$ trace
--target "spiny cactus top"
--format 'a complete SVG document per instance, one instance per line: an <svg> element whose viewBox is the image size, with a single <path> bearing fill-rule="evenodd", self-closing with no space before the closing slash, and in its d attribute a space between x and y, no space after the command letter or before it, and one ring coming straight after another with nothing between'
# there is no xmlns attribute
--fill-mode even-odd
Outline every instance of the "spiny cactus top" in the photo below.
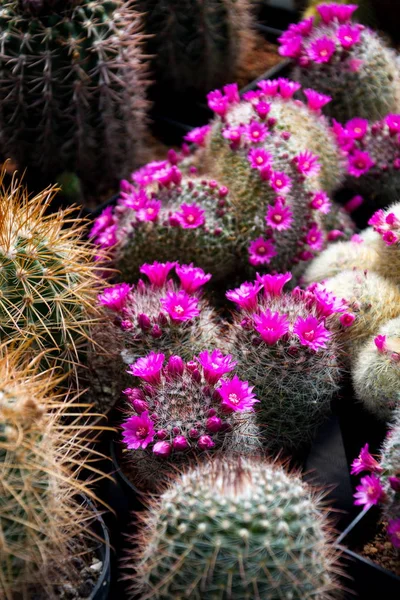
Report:
<svg viewBox="0 0 400 600"><path fill-rule="evenodd" d="M233 430L246 428L247 423L251 426L251 414L258 401L250 384L231 374L237 364L230 355L225 355L218 349L201 352L191 360L186 362L178 355L171 356L166 363L164 354L153 352L130 365L130 373L139 380L139 387L125 390L128 401L128 417L123 424L123 439L130 451L130 458L138 483L147 487L154 486L164 470L164 477L168 468L189 460L200 453L220 449L224 446L230 446L229 440ZM246 437L242 441L243 446L236 449L238 453L245 453Z"/></svg>
<svg viewBox="0 0 400 600"><path fill-rule="evenodd" d="M127 566L132 572L132 598L155 599L180 598L190 597L196 600L252 600L256 598L304 600L314 598L325 600L336 597L337 585L334 574L337 555L333 549L327 517L317 494L303 483L299 477L287 474L280 466L255 459L209 461L178 476L160 498L153 502L148 513L144 514L142 526L133 539L137 549L127 553Z"/></svg>
<svg viewBox="0 0 400 600"><path fill-rule="evenodd" d="M32 341L31 349L34 353L43 352L43 364L50 366L60 366L69 370L75 368L78 362L79 353L87 347L88 327L95 319L93 309L100 286L99 279L96 275L95 248L80 239L84 223L81 219L72 217L72 210L45 215L54 195L54 190L47 190L30 199L26 190L15 179L8 190L2 185L0 189L0 338L2 342L20 338Z"/></svg>
<svg viewBox="0 0 400 600"><path fill-rule="evenodd" d="M273 448L295 449L309 442L315 433L317 427L329 412L332 396L337 391L340 378L339 347L335 339L335 333L338 328L343 329L352 325L354 317L344 302L331 295L318 283L305 292L296 287L291 293L283 293L282 288L291 278L291 273L276 275L258 275L256 283L243 283L238 289L227 292L227 297L236 303L240 311L234 315L231 331L231 353L238 362L238 373L252 382L261 405L257 410L257 418L263 431L266 444Z"/></svg>
<svg viewBox="0 0 400 600"><path fill-rule="evenodd" d="M141 47L140 22L130 0L5 0L1 2L0 17L1 52L0 63L2 82L0 93L0 149L2 156L12 158L21 169L27 167L42 175L46 184L52 182L63 170L74 171L83 180L89 193L112 186L136 164L144 132L146 102L145 97L146 83L145 62Z"/></svg>
<svg viewBox="0 0 400 600"><path fill-rule="evenodd" d="M351 21L352 13L357 9L357 5L341 5L332 3L319 5L317 9L321 17L321 23L315 25L312 17L290 26L280 39L280 54L293 58L298 65L296 75L304 87L313 87L333 98L327 109L327 113L343 122L354 117L363 117L374 120L396 110L400 99L400 83L395 55L373 31Z"/></svg>

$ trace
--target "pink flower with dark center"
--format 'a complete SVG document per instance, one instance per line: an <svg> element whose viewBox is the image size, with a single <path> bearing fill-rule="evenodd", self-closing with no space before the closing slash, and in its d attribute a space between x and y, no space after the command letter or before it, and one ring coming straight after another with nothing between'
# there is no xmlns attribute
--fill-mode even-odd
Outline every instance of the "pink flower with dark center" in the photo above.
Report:
<svg viewBox="0 0 400 600"><path fill-rule="evenodd" d="M227 126L222 132L222 136L232 142L233 145L235 146L239 145L244 129L242 126Z"/></svg>
<svg viewBox="0 0 400 600"><path fill-rule="evenodd" d="M182 204L180 207L181 211L174 213L174 216L178 221L182 228L187 229L192 229L197 228L201 226L205 223L205 211L196 204Z"/></svg>
<svg viewBox="0 0 400 600"><path fill-rule="evenodd" d="M265 124L253 121L245 128L246 138L252 143L257 143L261 142L265 139L268 134L268 130Z"/></svg>
<svg viewBox="0 0 400 600"><path fill-rule="evenodd" d="M257 83L257 85L266 96L270 96L272 97L277 95L279 87L279 81L277 80L262 80Z"/></svg>
<svg viewBox="0 0 400 600"><path fill-rule="evenodd" d="M269 345L273 345L281 338L288 333L289 329L290 323L286 315L282 315L277 312L273 313L270 309L268 309L259 315L254 315L255 330L259 333L264 342L265 342Z"/></svg>
<svg viewBox="0 0 400 600"><path fill-rule="evenodd" d="M158 217L161 207L161 201L153 199L149 199L144 206L137 211L137 219L140 221L156 221Z"/></svg>
<svg viewBox="0 0 400 600"><path fill-rule="evenodd" d="M394 547L399 549L400 547L400 517L399 519L391 520L388 525L387 529L387 533L389 538L391 542Z"/></svg>
<svg viewBox="0 0 400 600"><path fill-rule="evenodd" d="M355 315L351 313L343 313L340 318L340 322L344 327L348 327L352 325L354 323L355 319Z"/></svg>
<svg viewBox="0 0 400 600"><path fill-rule="evenodd" d="M261 284L264 290L264 295L267 297L277 297L281 296L283 288L287 282L291 280L292 276L290 272L287 272L283 274L279 274L271 275L272 274L261 275L257 273L257 283Z"/></svg>
<svg viewBox="0 0 400 600"><path fill-rule="evenodd" d="M282 98L287 99L291 98L294 94L297 91L301 88L301 84L298 83L285 78L280 78L278 79L279 83L279 88L280 94Z"/></svg>
<svg viewBox="0 0 400 600"><path fill-rule="evenodd" d="M322 37L317 39L312 43L308 49L308 55L311 60L317 63L325 63L329 62L334 53L336 49L335 43L327 37Z"/></svg>
<svg viewBox="0 0 400 600"><path fill-rule="evenodd" d="M98 245L103 248L109 248L117 244L117 225L112 225L108 227L103 231L101 231L95 241L97 246Z"/></svg>
<svg viewBox="0 0 400 600"><path fill-rule="evenodd" d="M222 94L220 90L216 90L208 93L207 95L208 107L214 112L223 118L225 116L228 110L229 105L229 101L227 97Z"/></svg>
<svg viewBox="0 0 400 600"><path fill-rule="evenodd" d="M159 441L154 444L153 449L153 453L158 456L168 456L171 454L172 448L171 444L165 441Z"/></svg>
<svg viewBox="0 0 400 600"><path fill-rule="evenodd" d="M123 433L122 436L124 441L129 449L136 450L140 448L144 449L153 441L155 434L153 423L149 417L149 413L147 411L138 416L132 416L122 424Z"/></svg>
<svg viewBox="0 0 400 600"><path fill-rule="evenodd" d="M234 376L232 380L223 380L219 389L218 390L222 400L222 406L232 412L252 411L254 410L253 405L258 402L259 402L252 391L255 386L249 386L248 382L241 381L237 376Z"/></svg>
<svg viewBox="0 0 400 600"><path fill-rule="evenodd" d="M359 150L355 150L349 158L348 161L348 170L349 174L357 178L368 172L374 165L374 162L368 152L364 152Z"/></svg>
<svg viewBox="0 0 400 600"><path fill-rule="evenodd" d="M346 24L340 26L337 31L337 38L343 48L347 50L351 48L355 45L360 42L360 30L357 26L353 26Z"/></svg>
<svg viewBox="0 0 400 600"><path fill-rule="evenodd" d="M252 311L257 307L258 303L257 297L258 293L262 286L258 283L252 283L246 282L242 284L241 283L240 287L226 292L226 297L230 300L234 302L242 309Z"/></svg>
<svg viewBox="0 0 400 600"><path fill-rule="evenodd" d="M261 237L260 237L252 242L251 243L248 250L250 256L249 260L251 264L256 266L259 265L268 264L275 255L276 257L276 251L273 244L271 240L266 240Z"/></svg>
<svg viewBox="0 0 400 600"><path fill-rule="evenodd" d="M391 134L400 133L400 114L390 114L385 117L385 122Z"/></svg>
<svg viewBox="0 0 400 600"><path fill-rule="evenodd" d="M368 130L369 123L368 120L359 118L356 117L350 120L346 123L345 130L352 138L357 139L362 139Z"/></svg>
<svg viewBox="0 0 400 600"><path fill-rule="evenodd" d="M354 503L356 505L364 505L366 509L377 504L384 499L385 495L382 485L380 482L379 478L373 474L361 478L361 485L356 487L357 492L353 495L356 499Z"/></svg>
<svg viewBox="0 0 400 600"><path fill-rule="evenodd" d="M368 224L371 225L376 232L381 233L383 228L385 227L386 220L386 216L384 210L380 209L374 213L373 216L369 219Z"/></svg>
<svg viewBox="0 0 400 600"><path fill-rule="evenodd" d="M272 164L272 155L262 148L251 148L248 155L248 159L252 168L260 170L267 166Z"/></svg>
<svg viewBox="0 0 400 600"><path fill-rule="evenodd" d="M357 475L364 471L375 472L379 473L383 470L378 463L369 452L369 444L367 443L361 450L358 458L354 460L351 466L351 475Z"/></svg>
<svg viewBox="0 0 400 600"><path fill-rule="evenodd" d="M177 264L173 262L160 263L156 261L151 264L144 263L140 268L140 273L146 274L154 288L159 288L163 287L172 268Z"/></svg>
<svg viewBox="0 0 400 600"><path fill-rule="evenodd" d="M129 365L129 373L144 380L148 383L156 385L160 383L161 379L161 372L165 357L165 354L152 352L145 357L140 358L133 364Z"/></svg>
<svg viewBox="0 0 400 600"><path fill-rule="evenodd" d="M239 94L238 85L237 83L231 83L233 84L228 84L223 87L223 90L228 101L231 104L239 103L240 102L240 98Z"/></svg>
<svg viewBox="0 0 400 600"><path fill-rule="evenodd" d="M309 230L306 236L306 242L311 249L318 251L322 249L323 245L323 233L315 223Z"/></svg>
<svg viewBox="0 0 400 600"><path fill-rule="evenodd" d="M201 352L197 358L197 361L202 365L205 380L211 385L215 385L220 380L223 375L232 371L238 363L233 360L231 355L224 355L219 349L215 349L211 354L207 351Z"/></svg>
<svg viewBox="0 0 400 600"><path fill-rule="evenodd" d="M382 240L384 241L387 246L390 246L396 243L397 243L398 239L397 235L392 231L388 230L390 231L385 231L382 236Z"/></svg>
<svg viewBox="0 0 400 600"><path fill-rule="evenodd" d="M176 265L176 273L181 283L182 288L189 294L195 293L198 289L204 285L210 280L212 276L211 274L207 274L200 268L194 267L192 262L190 265Z"/></svg>
<svg viewBox="0 0 400 600"><path fill-rule="evenodd" d="M324 324L315 317L310 316L306 318L298 317L294 326L293 333L298 336L301 344L310 348L315 351L325 348L332 335L325 327Z"/></svg>
<svg viewBox="0 0 400 600"><path fill-rule="evenodd" d="M317 174L320 170L321 166L318 161L318 157L313 154L309 151L305 151L296 156L295 159L297 169L302 175L309 176Z"/></svg>
<svg viewBox="0 0 400 600"><path fill-rule="evenodd" d="M164 309L169 315L172 321L177 322L185 322L199 316L200 312L198 305L198 299L187 294L183 289L177 292L168 292L165 298L160 299L160 303Z"/></svg>
<svg viewBox="0 0 400 600"><path fill-rule="evenodd" d="M277 201L274 205L269 205L267 211L266 215L265 220L268 226L275 230L280 231L290 229L293 221L293 217L291 209L285 205L281 202Z"/></svg>
<svg viewBox="0 0 400 600"><path fill-rule="evenodd" d="M312 89L306 89L302 91L307 98L308 106L312 111L320 112L320 109L332 100L330 96L319 93Z"/></svg>
<svg viewBox="0 0 400 600"><path fill-rule="evenodd" d="M271 104L267 102L263 101L259 101L258 103L254 104L253 108L257 114L261 119L265 119L266 115L267 116L271 109Z"/></svg>
<svg viewBox="0 0 400 600"><path fill-rule="evenodd" d="M208 135L211 129L211 125L204 125L206 126L199 127L192 129L189 133L184 136L184 140L202 147L205 146L205 142Z"/></svg>
<svg viewBox="0 0 400 600"><path fill-rule="evenodd" d="M375 337L374 340L375 345L378 350L378 352L383 353L386 351L386 336L384 335L379 335Z"/></svg>
<svg viewBox="0 0 400 600"><path fill-rule="evenodd" d="M121 283L105 289L102 293L98 295L98 299L99 303L113 311L117 312L121 312L123 308L125 308L131 289L132 289L130 285L126 283Z"/></svg>
<svg viewBox="0 0 400 600"><path fill-rule="evenodd" d="M113 206L109 206L103 210L100 215L96 218L92 227L89 234L89 238L94 238L98 236L102 232L110 226L114 224L113 210Z"/></svg>
<svg viewBox="0 0 400 600"><path fill-rule="evenodd" d="M284 173L285 172L281 172L273 171L269 180L269 181L272 188L278 193L285 194L289 192L292 186L291 178Z"/></svg>
<svg viewBox="0 0 400 600"><path fill-rule="evenodd" d="M315 193L309 205L311 209L317 210L323 214L328 214L331 208L331 204L330 200L328 196L323 190L319 192Z"/></svg>

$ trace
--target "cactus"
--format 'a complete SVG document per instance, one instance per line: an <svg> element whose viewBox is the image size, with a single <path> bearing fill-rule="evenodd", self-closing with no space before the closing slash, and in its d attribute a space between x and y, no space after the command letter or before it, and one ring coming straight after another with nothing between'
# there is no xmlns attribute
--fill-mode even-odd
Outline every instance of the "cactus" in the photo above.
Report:
<svg viewBox="0 0 400 600"><path fill-rule="evenodd" d="M252 452L257 443L255 422L253 418L253 405L258 401L252 392L253 388L246 382L239 380L237 376L225 377L237 366L230 355L224 355L218 348L210 352L204 351L186 363L177 355L171 356L164 367L165 354L152 352L129 367L130 373L140 380L140 387L125 390L128 400L128 417L123 424L123 439L129 450L129 469L138 485L147 489L153 489L170 474L177 465L185 464L193 458L212 452L223 450L230 453L241 453ZM232 444L232 431L236 433L233 441L238 445ZM254 437L248 443L247 434Z"/></svg>
<svg viewBox="0 0 400 600"><path fill-rule="evenodd" d="M392 417L394 409L398 406L400 383L400 317L387 322L378 330L376 335L366 342L352 359L351 370L353 385L356 397L362 402L366 409L384 421L389 421Z"/></svg>
<svg viewBox="0 0 400 600"><path fill-rule="evenodd" d="M287 474L281 466L258 459L241 459L208 462L178 476L160 498L152 502L149 512L144 514L141 528L132 541L138 546L126 554L126 578L133 581L130 598L139 597L145 599L185 598L219 600L250 600L256 598L275 600L286 598L302 600L316 598L323 600L336 597L338 586L334 573L338 556L332 546L328 519L318 494L304 484L298 476Z"/></svg>
<svg viewBox="0 0 400 600"><path fill-rule="evenodd" d="M386 495L386 502L384 508L385 517L391 520L397 520L400 526L400 406L398 397L398 407L393 416L393 421L391 429L383 445L381 452L381 458L380 465L383 470L382 476L384 483L384 488ZM397 536L397 547L400 547L400 530Z"/></svg>
<svg viewBox="0 0 400 600"><path fill-rule="evenodd" d="M2 83L0 94L0 151L3 156L12 158L20 169L29 168L42 178L45 186L64 171L72 171L80 177L88 193L92 194L98 190L107 190L129 171L140 158L145 119L146 65L141 47L140 21L129 0L67 0L63 1L45 0L6 0L1 3L0 30L2 38L2 50L0 60Z"/></svg>
<svg viewBox="0 0 400 600"><path fill-rule="evenodd" d="M30 199L26 190L15 178L8 189L3 185L4 171L0 179L0 341L11 341L20 337L32 341L30 352L43 354L43 366L60 366L70 370L76 368L80 354L88 346L88 326L97 319L92 311L100 284L95 269L95 248L79 239L85 223L81 219L72 217L72 210L46 215L56 190L48 189Z"/></svg>
<svg viewBox="0 0 400 600"><path fill-rule="evenodd" d="M351 16L355 9L355 5L340 5L332 3L319 5L317 9L322 18L322 23L314 25L312 17L292 26L281 37L280 54L295 59L297 64L294 75L304 88L311 87L332 98L325 113L343 123L349 119L359 117L375 120L397 110L400 97L400 83L395 53L372 30L351 21Z"/></svg>
<svg viewBox="0 0 400 600"><path fill-rule="evenodd" d="M340 376L339 348L336 343L333 328L345 326L335 322L339 314L343 313L341 319L351 320L344 303L337 300L320 286L305 292L296 287L291 294L282 292L282 287L291 277L290 272L283 275L260 275L254 284L245 283L239 289L227 292L227 297L238 304L241 311L234 315L230 338L232 355L238 362L238 375L252 382L261 406L256 412L266 446L275 449L296 450L311 441L319 425L329 413L331 399L338 389Z"/></svg>
<svg viewBox="0 0 400 600"><path fill-rule="evenodd" d="M377 24L375 11L371 0L357 0L358 8L353 17L359 22L375 29ZM307 7L303 14L303 18L306 19L310 17L313 17L316 23L320 24L321 17L318 11L318 5L323 4L337 4L344 5L355 4L350 0L340 0L337 2L331 2L331 0L327 2L321 2L321 0L309 0L307 3Z"/></svg>
<svg viewBox="0 0 400 600"><path fill-rule="evenodd" d="M328 241L334 242L338 240L347 240L351 239L355 232L356 226L347 210L342 206L336 202L331 202L330 211L326 214L323 215L323 220L322 222L324 231L326 232Z"/></svg>

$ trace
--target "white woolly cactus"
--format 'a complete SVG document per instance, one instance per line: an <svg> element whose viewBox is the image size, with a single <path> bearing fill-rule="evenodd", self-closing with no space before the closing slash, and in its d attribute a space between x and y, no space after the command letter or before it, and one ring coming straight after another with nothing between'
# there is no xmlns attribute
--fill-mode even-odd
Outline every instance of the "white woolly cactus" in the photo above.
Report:
<svg viewBox="0 0 400 600"><path fill-rule="evenodd" d="M400 203L391 204L386 210L379 210L370 218L369 223L378 237L380 238L377 246L379 257L375 270L385 277L400 285Z"/></svg>
<svg viewBox="0 0 400 600"><path fill-rule="evenodd" d="M339 588L335 578L337 555L333 548L328 520L319 495L303 483L298 476L288 474L278 465L258 459L215 460L194 468L177 477L160 498L153 502L148 512L144 514L140 531L133 539L136 549L128 551L126 558L127 580L132 579L131 598L139 597L144 599L191 598L195 600L252 600L256 598L303 600L335 598Z"/></svg>

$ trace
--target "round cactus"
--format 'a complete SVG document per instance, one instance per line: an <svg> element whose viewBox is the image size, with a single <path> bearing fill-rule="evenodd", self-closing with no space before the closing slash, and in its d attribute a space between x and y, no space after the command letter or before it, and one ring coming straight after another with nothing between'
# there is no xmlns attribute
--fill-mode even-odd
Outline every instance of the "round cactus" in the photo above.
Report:
<svg viewBox="0 0 400 600"><path fill-rule="evenodd" d="M218 348L209 353L206 349L187 363L178 355L171 356L164 367L165 354L152 352L130 366L130 373L140 380L140 387L125 390L128 400L128 417L123 424L123 439L129 450L129 469L138 485L147 489L156 489L161 480L165 479L177 465L188 463L193 458L223 449L227 452L241 454L253 451L257 445L256 430L253 414L253 405L258 402L251 386L237 377L225 377L237 366L230 355L224 355ZM233 440L231 434L236 431ZM247 440L250 433L252 440Z"/></svg>
<svg viewBox="0 0 400 600"><path fill-rule="evenodd" d="M311 290L304 292L297 287L290 294L282 292L283 285L291 278L290 272L283 275L260 275L254 284L246 283L239 288L227 293L227 297L238 305L240 311L234 316L230 338L232 355L238 362L238 374L252 382L260 404L256 412L266 446L276 450L282 448L292 451L310 442L320 424L329 413L331 400L339 385L340 375L339 348L336 344L332 329L345 326L335 322L341 312L345 324L352 319L344 304L317 285Z"/></svg>
<svg viewBox="0 0 400 600"><path fill-rule="evenodd" d="M386 210L379 210L373 215L369 221L378 239L376 247L378 254L378 258L375 270L384 277L392 281L397 284L400 284L400 203L390 205Z"/></svg>
<svg viewBox="0 0 400 600"><path fill-rule="evenodd" d="M287 474L280 466L255 459L210 461L177 477L163 495L152 504L148 513L144 515L141 531L133 538L138 547L127 555L127 566L135 562L131 597L164 599L172 597L217 600L250 600L256 598L266 598L270 600L318 598L322 600L335 597L337 589L334 573L337 556L332 546L328 520L318 495L296 476Z"/></svg>
<svg viewBox="0 0 400 600"><path fill-rule="evenodd" d="M318 25L314 25L312 17L292 26L280 37L280 53L296 60L298 66L294 74L304 88L310 87L330 96L332 99L325 112L342 123L354 117L361 117L372 120L376 120L397 109L400 97L400 80L394 51L385 46L384 42L372 30L351 22L351 16L355 9L355 5L344 6L331 3L320 5L318 11L323 21Z"/></svg>
<svg viewBox="0 0 400 600"><path fill-rule="evenodd" d="M140 33L140 21L130 1L120 0L6 0L1 3L0 30L2 38L2 50L0 61L2 80L0 95L1 116L0 121L0 152L3 157L11 157L21 170L27 167L35 171L35 178L41 175L45 183L53 181L64 171L72 171L82 179L88 194L113 186L140 160L147 104L145 97L147 84L146 63L141 46L143 37Z"/></svg>
<svg viewBox="0 0 400 600"><path fill-rule="evenodd" d="M327 233L327 238L328 242L336 242L338 239L342 241L351 239L355 232L356 226L351 217L348 210L336 202L331 202L330 211L323 215L323 219L322 222L324 231Z"/></svg>
<svg viewBox="0 0 400 600"><path fill-rule="evenodd" d="M381 477L383 481L383 485L386 496L386 501L384 505L384 511L385 517L391 521L394 520L398 523L393 536L393 542L396 547L400 548L400 404L398 399L398 407L393 416L393 423L390 431L382 447L380 465L383 470Z"/></svg>

